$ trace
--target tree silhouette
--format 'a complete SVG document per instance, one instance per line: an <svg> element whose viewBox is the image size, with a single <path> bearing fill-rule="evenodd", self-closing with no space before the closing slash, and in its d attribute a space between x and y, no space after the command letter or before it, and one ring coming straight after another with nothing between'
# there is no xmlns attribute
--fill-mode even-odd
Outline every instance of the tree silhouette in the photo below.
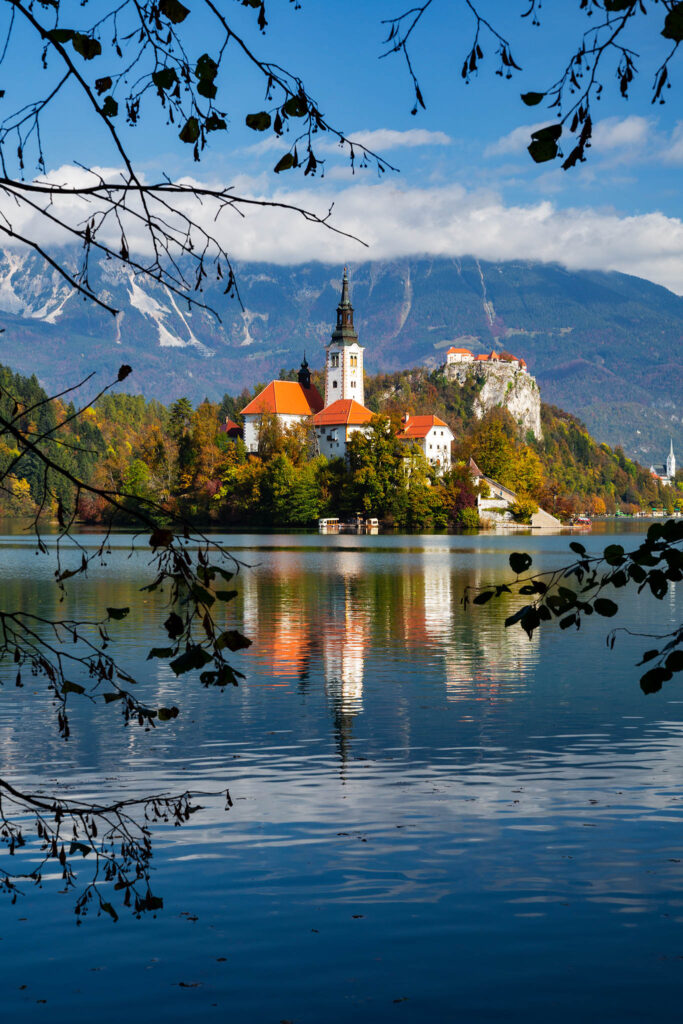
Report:
<svg viewBox="0 0 683 1024"><path fill-rule="evenodd" d="M552 111L554 122L532 132L528 151L533 160L540 163L560 158L565 171L585 160L593 134L594 106L605 90L616 89L623 98L628 99L639 73L637 52L646 40L653 45L660 36L664 41L662 58L654 73L651 100L653 104L663 104L671 84L671 66L683 37L683 2L679 0L573 0L580 26L565 58L559 57L560 72L552 84L520 95L524 105L535 107L544 103ZM510 80L523 66L517 63L519 56L492 18L485 18L480 0L462 0L473 21L473 37L462 59L461 78L469 83L485 62L485 51L493 52L498 63L495 74ZM388 31L382 56L399 55L404 58L414 93L413 115L426 106L409 48L415 34L430 16L438 19L444 0L423 0L397 16L384 20ZM541 26L542 0L520 0L505 6L517 8L518 14L536 29ZM570 137L568 152L563 150L562 137ZM564 8L572 7L572 0L567 0Z"/></svg>

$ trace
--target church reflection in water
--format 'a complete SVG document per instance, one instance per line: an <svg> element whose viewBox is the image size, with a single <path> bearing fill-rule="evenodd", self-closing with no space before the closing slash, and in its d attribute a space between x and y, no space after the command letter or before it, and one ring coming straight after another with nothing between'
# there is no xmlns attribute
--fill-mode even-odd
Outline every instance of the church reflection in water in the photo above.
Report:
<svg viewBox="0 0 683 1024"><path fill-rule="evenodd" d="M498 702L524 690L530 669L538 658L538 636L531 641L520 629L505 629L504 620L513 607L507 597L482 609L465 610L461 602L466 586L477 587L490 581L491 572L470 563L465 571L433 550L405 560L401 572L373 571L367 551L333 550L314 574L294 552L274 552L265 567L245 572L242 585L243 629L256 642L247 655L258 670L259 685L275 688L298 684L302 691L313 691L319 679L333 715L341 750L347 746L354 718L364 712L373 673L395 672L398 704L401 683L407 680L429 688L429 699ZM426 656L429 673L415 680L416 664L424 667Z"/></svg>

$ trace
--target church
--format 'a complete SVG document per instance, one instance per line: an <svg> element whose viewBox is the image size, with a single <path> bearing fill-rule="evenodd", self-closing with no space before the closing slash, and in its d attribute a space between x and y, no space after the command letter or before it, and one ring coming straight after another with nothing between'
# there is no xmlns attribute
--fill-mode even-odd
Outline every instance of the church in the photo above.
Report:
<svg viewBox="0 0 683 1024"><path fill-rule="evenodd" d="M670 451L667 457L665 466L650 466L650 474L661 483L666 486L673 486L675 482L676 470L676 461L673 449L673 442L670 438Z"/></svg>
<svg viewBox="0 0 683 1024"><path fill-rule="evenodd" d="M340 301L337 307L336 326L326 347L324 400L313 383L305 355L296 381L272 381L241 411L244 421L244 439L248 452L256 454L258 450L260 427L264 414L275 416L285 430L296 423L311 422L318 452L328 458L346 458L347 443L357 431L367 432L374 413L364 406L364 347L360 345L354 322L354 310L351 303L348 270L344 268ZM406 419L399 439L408 446L416 446L423 451L428 461L441 471L450 468L450 444L454 437L446 423L432 415Z"/></svg>

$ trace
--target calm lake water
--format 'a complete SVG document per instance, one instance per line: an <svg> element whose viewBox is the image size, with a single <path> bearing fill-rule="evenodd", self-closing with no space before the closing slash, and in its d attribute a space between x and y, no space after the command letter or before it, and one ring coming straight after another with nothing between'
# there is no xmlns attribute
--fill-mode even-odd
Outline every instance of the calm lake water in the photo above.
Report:
<svg viewBox="0 0 683 1024"><path fill-rule="evenodd" d="M181 706L180 718L151 732L124 728L113 709L74 711L70 742L60 741L41 683L0 689L0 756L2 777L28 785L66 784L72 794L229 789L235 805L228 813L216 797L183 829L155 828L155 889L165 900L157 918L111 920L90 916L77 928L73 900L55 879L12 904L0 896L0 971L3 1018L27 1021L220 1021L251 1024L411 1021L645 1021L678 1019L683 991L683 697L679 682L648 698L641 694L635 662L646 643L622 636L611 653L604 644L609 623L594 616L579 632L550 630L532 638L502 627L513 601L464 612L460 602L466 585L506 579L509 552L529 549L538 565L559 564L568 551L568 536L239 536L227 543L251 568L240 574L240 597L227 620L242 627L255 644L234 661L248 676L241 687L217 694L145 657L165 613L138 590L143 555L129 557L130 538L116 537L109 566L72 585L62 613L131 604L132 616L111 629L121 640L122 660L138 673L148 699ZM25 538L2 537L3 602L54 613L50 563ZM683 616L681 589L663 602L623 595L624 624L646 630L668 628ZM608 542L602 532L584 540L592 550Z"/></svg>

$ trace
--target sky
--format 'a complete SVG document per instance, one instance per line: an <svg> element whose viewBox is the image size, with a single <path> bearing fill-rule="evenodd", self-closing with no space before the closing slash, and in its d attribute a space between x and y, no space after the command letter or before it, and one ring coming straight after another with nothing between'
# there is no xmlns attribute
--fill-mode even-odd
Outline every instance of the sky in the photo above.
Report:
<svg viewBox="0 0 683 1024"><path fill-rule="evenodd" d="M510 41L516 62L523 68L510 79L495 75L498 62L491 36L481 35L484 63L468 84L461 77L462 62L473 38L474 22L466 0L434 0L414 38L411 55L427 108L412 116L413 91L401 56L381 57L386 29L381 20L408 8L399 0L316 0L269 0L267 33L259 34L252 9L232 0L220 4L257 53L299 74L331 123L380 154L398 169L379 176L374 168L354 170L334 142L321 138L316 155L324 157L324 174L305 177L300 169L274 174L272 169L288 144L245 127L244 114L264 109L263 83L232 49L217 81L229 113L229 132L216 132L199 165L177 137L178 126L166 126L151 103L138 127L124 131L126 142L149 181L165 175L234 187L242 195L279 199L325 213L333 203L332 223L362 241L337 236L293 213L262 211L247 216L223 215L219 229L229 251L238 260L254 259L290 263L319 259L335 262L398 258L411 255L474 255L488 260L531 259L558 261L571 268L615 269L642 276L683 294L683 215L680 184L683 173L682 62L673 63L666 105L651 105L653 73L670 47L659 35L662 15L651 12L632 45L640 72L627 102L619 96L613 62L605 67L603 100L594 107L595 139L587 162L565 173L557 163L535 165L526 151L530 130L556 119L544 106L526 107L519 94L544 89L560 74L588 23L576 0L545 0L539 27L520 17L529 0L481 0L480 9ZM67 178L77 163L116 168L116 156L105 138L95 132L74 108L47 123L43 134L49 172ZM197 0L185 0L191 12L185 24L191 44L210 53L217 43ZM20 35L6 61L5 73L36 65L30 82L41 82L31 33ZM84 13L92 19L93 0Z"/></svg>

